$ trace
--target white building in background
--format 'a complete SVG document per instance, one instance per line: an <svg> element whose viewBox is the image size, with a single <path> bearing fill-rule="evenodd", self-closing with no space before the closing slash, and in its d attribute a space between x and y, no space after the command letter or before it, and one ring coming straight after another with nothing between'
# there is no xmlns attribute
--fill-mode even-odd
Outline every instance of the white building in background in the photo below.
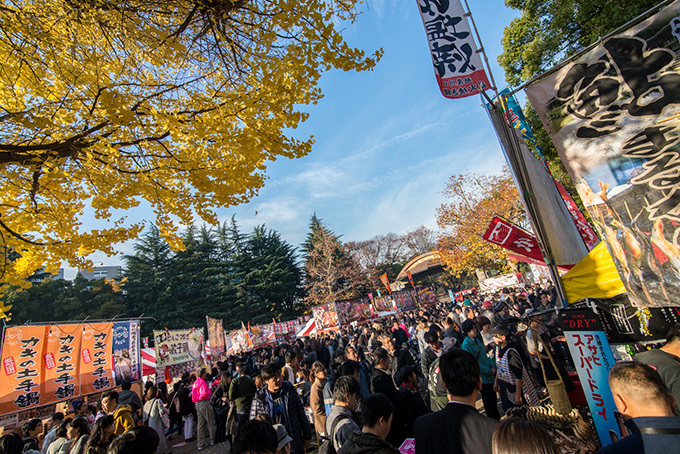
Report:
<svg viewBox="0 0 680 454"><path fill-rule="evenodd" d="M88 280L109 279L113 279L118 280L122 278L122 266L102 266L100 267L96 267L89 271L85 270L78 270L78 274L84 278Z"/></svg>

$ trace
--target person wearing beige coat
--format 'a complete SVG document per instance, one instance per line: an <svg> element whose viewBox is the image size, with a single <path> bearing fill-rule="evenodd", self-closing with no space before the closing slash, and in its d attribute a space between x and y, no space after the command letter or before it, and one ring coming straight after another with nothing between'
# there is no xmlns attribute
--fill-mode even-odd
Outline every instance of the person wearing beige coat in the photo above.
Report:
<svg viewBox="0 0 680 454"><path fill-rule="evenodd" d="M317 435L322 435L325 433L326 417L324 402L323 390L327 380L325 367L322 363L317 361L312 366L311 372L312 372L313 381L310 394L310 404L314 418L314 424Z"/></svg>

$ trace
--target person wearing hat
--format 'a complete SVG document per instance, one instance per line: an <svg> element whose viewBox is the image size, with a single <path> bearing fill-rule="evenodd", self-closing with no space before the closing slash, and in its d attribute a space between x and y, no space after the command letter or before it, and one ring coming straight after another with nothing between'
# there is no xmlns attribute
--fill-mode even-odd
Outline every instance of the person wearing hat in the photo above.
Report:
<svg viewBox="0 0 680 454"><path fill-rule="evenodd" d="M87 405L85 405L85 401L83 400L77 400L72 402L73 412L74 410L75 416L76 417L80 417L84 418L86 416L87 410Z"/></svg>
<svg viewBox="0 0 680 454"><path fill-rule="evenodd" d="M277 437L277 454L291 454L291 443L293 440L287 433L285 427L281 424L276 424L272 427L274 427Z"/></svg>
<svg viewBox="0 0 680 454"><path fill-rule="evenodd" d="M497 371L494 389L500 396L503 410L506 411L514 406L529 405L539 405L540 402L536 393L533 382L519 352L512 342L511 332L503 325L495 327L491 331L496 345L495 354Z"/></svg>
<svg viewBox="0 0 680 454"><path fill-rule="evenodd" d="M538 374L542 378L540 370L541 364L544 369L548 380L556 380L561 377L567 392L573 392L575 387L566 370L565 365L565 360L559 350L555 348L557 342L566 342L565 336L552 336L550 330L544 325L542 314L535 311L528 310L525 314L528 318L528 322L529 328L526 335L527 350L535 361L535 365L539 367ZM557 367L557 372L553 366L553 363L545 350L546 345Z"/></svg>

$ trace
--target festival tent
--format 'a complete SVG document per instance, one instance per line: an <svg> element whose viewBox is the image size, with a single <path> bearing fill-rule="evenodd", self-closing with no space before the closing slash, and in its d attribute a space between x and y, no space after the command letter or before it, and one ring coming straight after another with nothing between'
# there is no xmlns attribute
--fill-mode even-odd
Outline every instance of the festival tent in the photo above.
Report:
<svg viewBox="0 0 680 454"><path fill-rule="evenodd" d="M310 319L307 323L300 331L296 333L296 337L300 337L309 336L317 333L318 329L317 331L316 323L314 318L310 318Z"/></svg>
<svg viewBox="0 0 680 454"><path fill-rule="evenodd" d="M143 376L155 375L156 371L156 365L155 348L142 348L141 357L142 355Z"/></svg>

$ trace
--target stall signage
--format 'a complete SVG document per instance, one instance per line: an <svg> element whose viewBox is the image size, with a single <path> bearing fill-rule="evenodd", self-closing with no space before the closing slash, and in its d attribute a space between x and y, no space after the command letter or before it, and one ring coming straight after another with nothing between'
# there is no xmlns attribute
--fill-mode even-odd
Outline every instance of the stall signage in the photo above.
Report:
<svg viewBox="0 0 680 454"><path fill-rule="evenodd" d="M584 330L569 330L565 329L564 333L580 379L597 431L601 443L604 447L612 442L611 433L615 433L620 438L618 425L614 413L616 407L608 383L608 373L615 362L606 337L604 331ZM575 318L576 325L580 319L583 326L593 319L586 317L582 318Z"/></svg>

